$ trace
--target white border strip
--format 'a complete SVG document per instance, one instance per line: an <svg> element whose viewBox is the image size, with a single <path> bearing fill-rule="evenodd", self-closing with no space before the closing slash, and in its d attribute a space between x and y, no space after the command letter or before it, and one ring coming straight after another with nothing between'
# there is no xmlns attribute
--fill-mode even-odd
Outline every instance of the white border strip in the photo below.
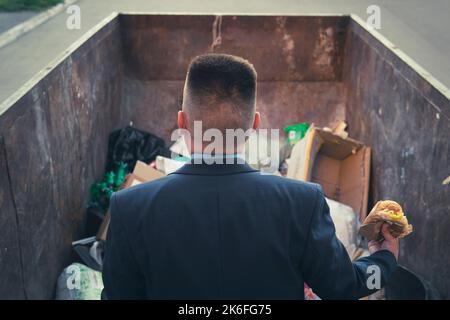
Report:
<svg viewBox="0 0 450 320"><path fill-rule="evenodd" d="M57 5L27 20L26 21L11 28L0 35L0 48L1 48L16 40L20 37L48 20L61 12L67 7L78 1L79 0L65 0L64 2Z"/></svg>

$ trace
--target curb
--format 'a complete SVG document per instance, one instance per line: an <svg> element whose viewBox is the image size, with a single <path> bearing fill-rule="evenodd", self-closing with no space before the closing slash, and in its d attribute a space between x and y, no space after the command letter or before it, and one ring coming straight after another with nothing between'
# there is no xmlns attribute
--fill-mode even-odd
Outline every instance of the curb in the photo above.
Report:
<svg viewBox="0 0 450 320"><path fill-rule="evenodd" d="M48 20L61 12L69 6L73 4L79 0L65 0L64 2L57 5L48 9L24 22L13 27L6 31L0 35L0 48L1 48L16 40L17 39Z"/></svg>

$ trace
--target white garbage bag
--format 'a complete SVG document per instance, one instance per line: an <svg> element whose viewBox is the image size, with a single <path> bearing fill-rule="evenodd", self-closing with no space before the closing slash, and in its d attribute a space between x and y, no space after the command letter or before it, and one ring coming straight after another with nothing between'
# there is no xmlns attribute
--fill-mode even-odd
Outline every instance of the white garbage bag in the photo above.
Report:
<svg viewBox="0 0 450 320"><path fill-rule="evenodd" d="M63 270L57 281L56 296L56 300L100 300L103 287L102 274L80 263L73 263Z"/></svg>

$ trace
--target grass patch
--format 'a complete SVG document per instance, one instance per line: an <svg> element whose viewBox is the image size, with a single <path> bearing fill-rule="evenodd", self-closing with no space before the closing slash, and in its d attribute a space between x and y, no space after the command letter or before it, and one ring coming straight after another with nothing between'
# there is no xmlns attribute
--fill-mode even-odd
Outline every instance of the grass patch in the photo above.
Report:
<svg viewBox="0 0 450 320"><path fill-rule="evenodd" d="M36 11L44 9L55 5L59 3L63 2L63 0L0 0L0 11L10 11L8 12L17 11L25 11L23 10L32 11Z"/></svg>

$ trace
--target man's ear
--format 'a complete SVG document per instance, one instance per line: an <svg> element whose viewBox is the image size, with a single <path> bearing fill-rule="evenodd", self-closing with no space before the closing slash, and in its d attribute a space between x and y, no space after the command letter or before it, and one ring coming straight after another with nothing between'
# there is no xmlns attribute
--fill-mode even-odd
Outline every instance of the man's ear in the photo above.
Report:
<svg viewBox="0 0 450 320"><path fill-rule="evenodd" d="M254 116L253 127L254 130L258 129L260 126L260 113L256 111Z"/></svg>
<svg viewBox="0 0 450 320"><path fill-rule="evenodd" d="M177 120L178 128L181 129L187 129L187 119L186 115L182 110L178 111L178 116Z"/></svg>

